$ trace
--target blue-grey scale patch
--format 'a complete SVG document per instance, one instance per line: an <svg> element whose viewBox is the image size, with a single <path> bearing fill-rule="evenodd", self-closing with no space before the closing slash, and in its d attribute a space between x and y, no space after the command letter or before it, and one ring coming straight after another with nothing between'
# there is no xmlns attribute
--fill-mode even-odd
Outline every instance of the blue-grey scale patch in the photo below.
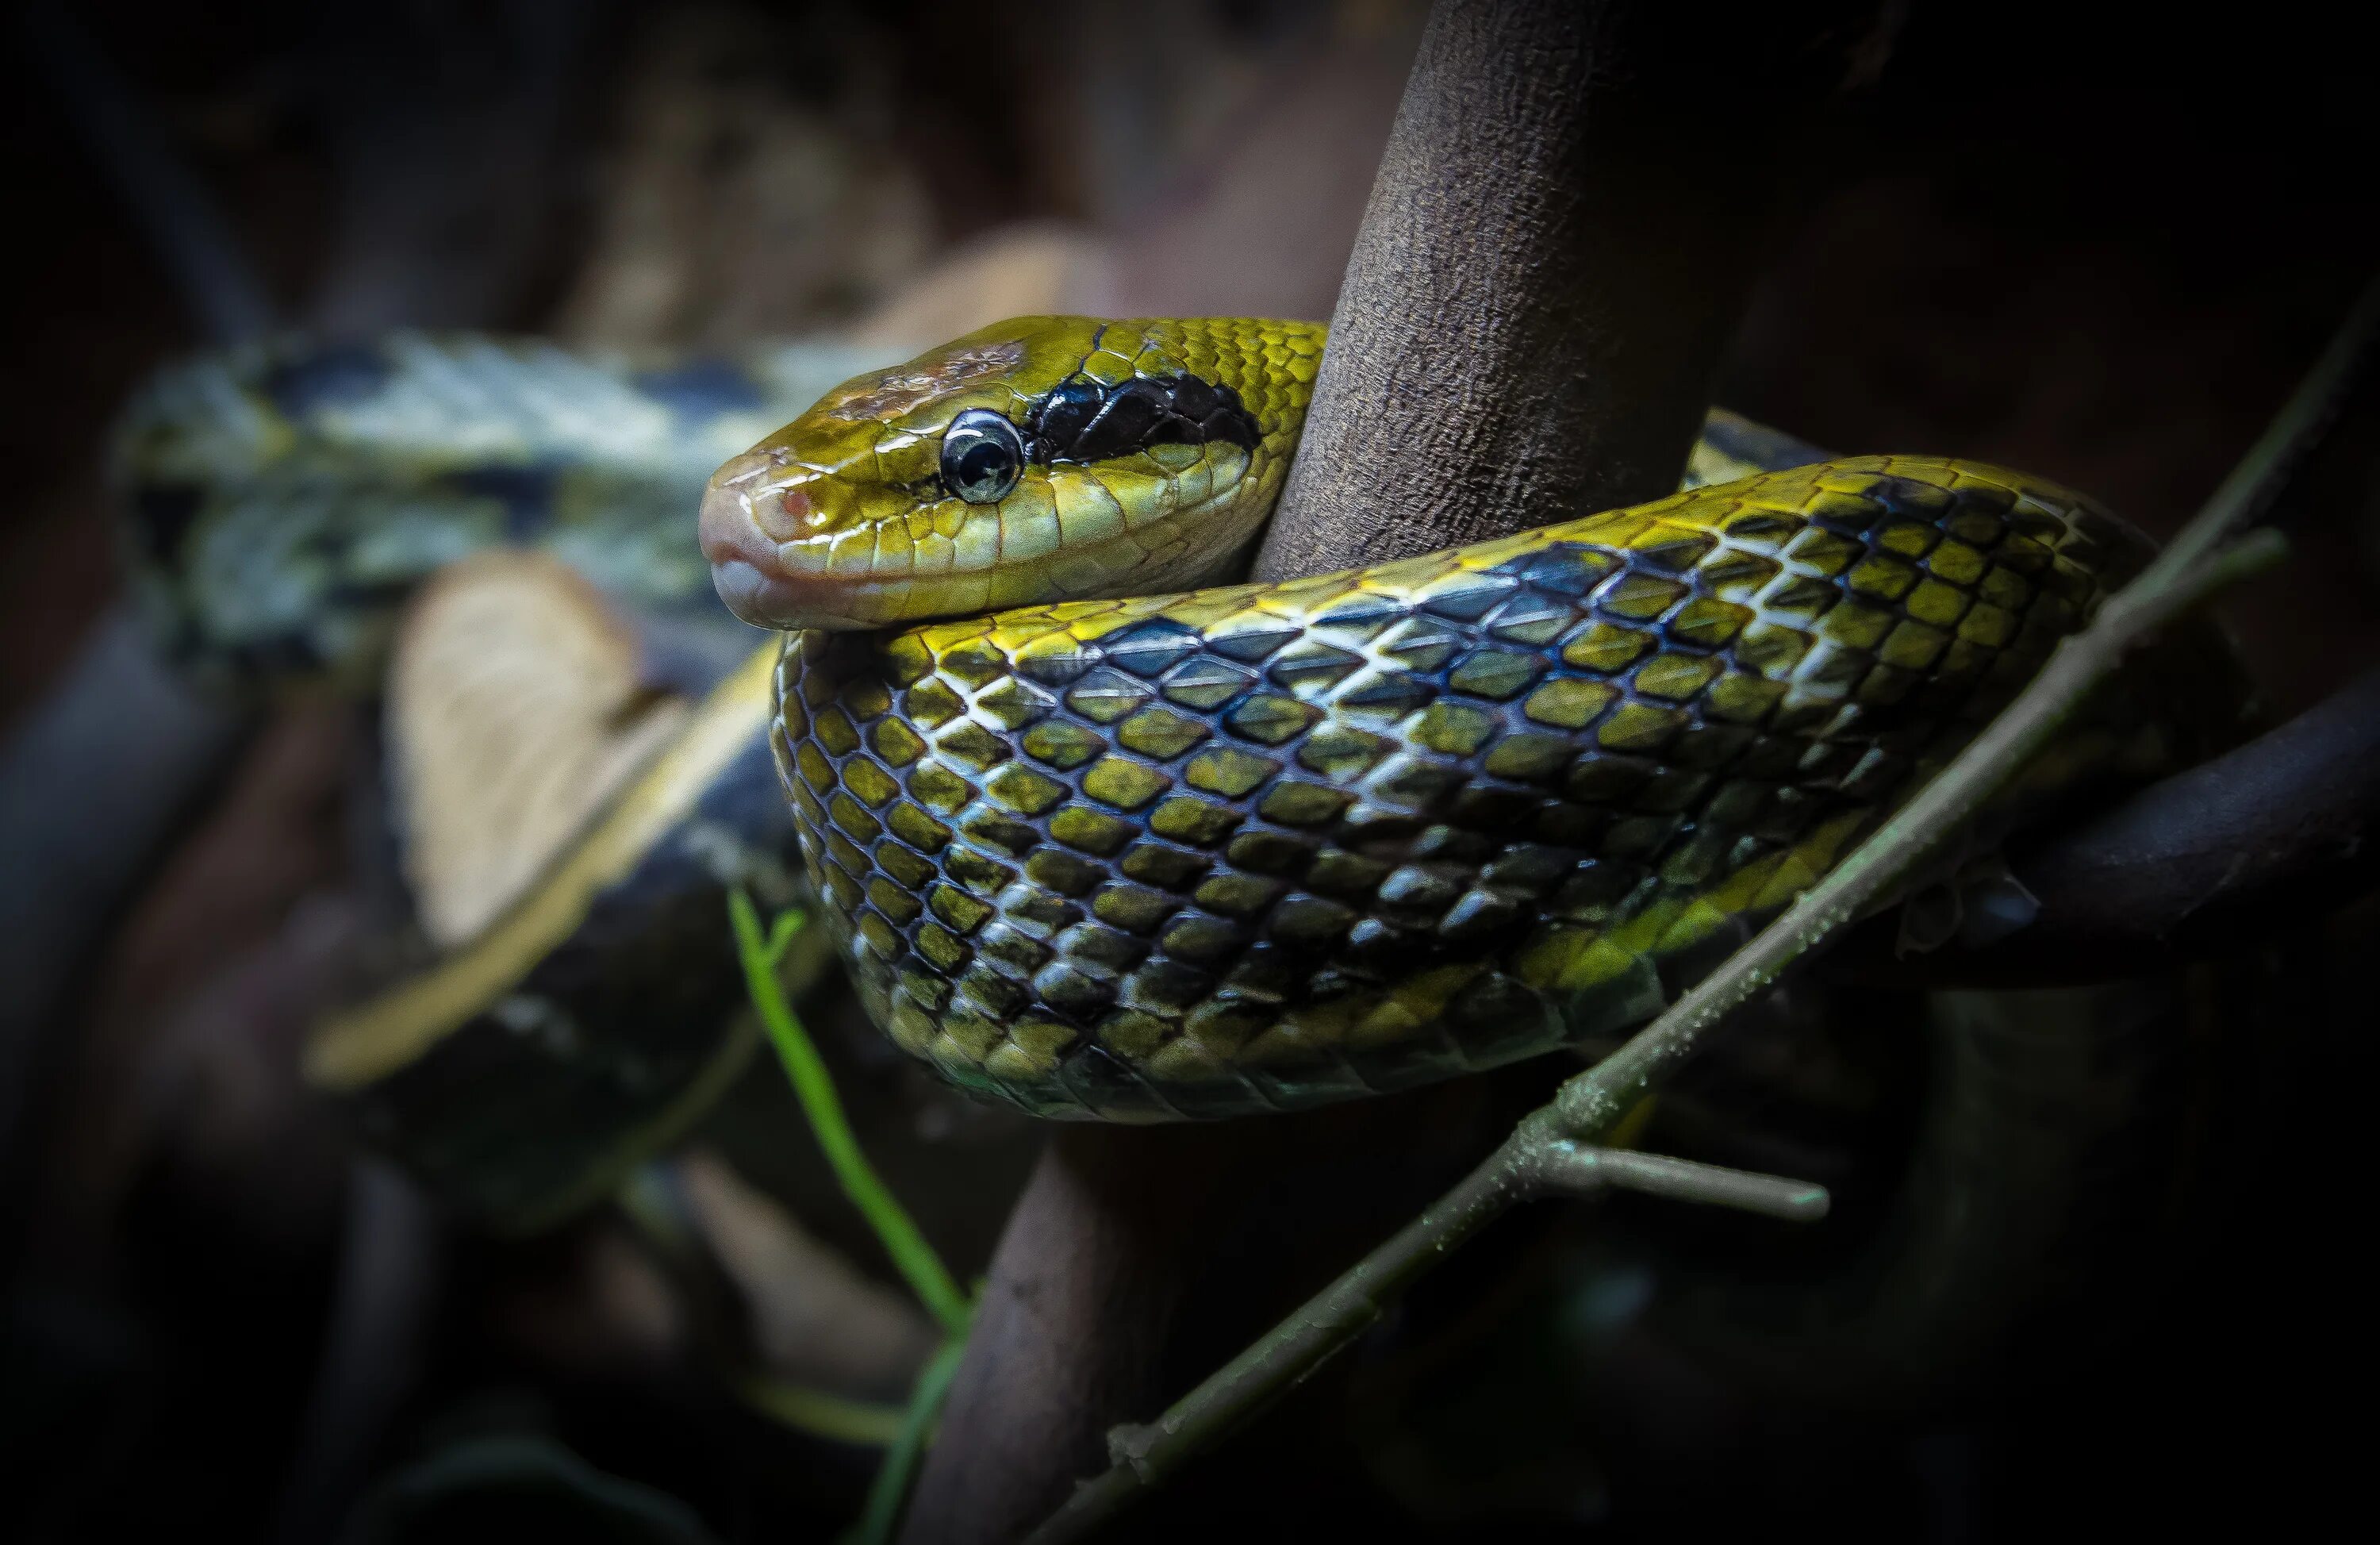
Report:
<svg viewBox="0 0 2380 1545"><path fill-rule="evenodd" d="M1576 542L1555 542L1497 565L1491 572L1510 576L1530 588L1567 601L1582 597L1610 574L1610 561L1599 551Z"/></svg>
<svg viewBox="0 0 2380 1545"><path fill-rule="evenodd" d="M1172 619L1160 617L1136 625L1100 640L1098 652L1108 663L1145 679L1153 680L1203 648L1203 639L1198 631Z"/></svg>
<svg viewBox="0 0 2380 1545"><path fill-rule="evenodd" d="M1726 457L1756 465L1767 470L1779 470L1829 460L1829 454L1803 440L1730 413L1713 411L1702 426L1702 439Z"/></svg>
<svg viewBox="0 0 2380 1545"><path fill-rule="evenodd" d="M516 543L532 542L552 523L560 469L549 465L526 466L483 466L462 468L446 475L443 481L449 490L467 495L498 500L504 510L504 540Z"/></svg>
<svg viewBox="0 0 2380 1545"><path fill-rule="evenodd" d="M770 398L746 372L729 361L714 359L697 359L674 367L638 372L629 379L634 387L678 414L689 417L705 417L758 410L769 405Z"/></svg>
<svg viewBox="0 0 2380 1545"><path fill-rule="evenodd" d="M310 348L272 363L263 373L261 386L268 398L285 414L296 420L322 410L351 406L370 398L386 386L395 372L382 353L369 346L349 343Z"/></svg>

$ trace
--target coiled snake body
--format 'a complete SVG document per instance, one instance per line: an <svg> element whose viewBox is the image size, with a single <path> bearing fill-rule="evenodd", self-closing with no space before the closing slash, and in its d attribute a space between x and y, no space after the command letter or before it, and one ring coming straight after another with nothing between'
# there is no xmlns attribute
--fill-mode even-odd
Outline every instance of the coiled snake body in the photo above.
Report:
<svg viewBox="0 0 2380 1545"><path fill-rule="evenodd" d="M1531 1056L1641 1019L1819 876L1987 720L2145 554L2139 537L2076 495L2025 475L1959 461L1882 456L1765 472L1452 552L1312 579L1149 595L1215 577L1247 544L1282 484L1324 342L1318 326L1248 320L1107 322L1038 317L998 325L841 388L713 477L701 529L720 594L746 620L785 629L774 741L806 861L869 1012L899 1044L961 1086L1050 1115L1148 1120L1294 1108ZM2174 756L2168 704L2110 702L2032 781L2037 793Z"/></svg>

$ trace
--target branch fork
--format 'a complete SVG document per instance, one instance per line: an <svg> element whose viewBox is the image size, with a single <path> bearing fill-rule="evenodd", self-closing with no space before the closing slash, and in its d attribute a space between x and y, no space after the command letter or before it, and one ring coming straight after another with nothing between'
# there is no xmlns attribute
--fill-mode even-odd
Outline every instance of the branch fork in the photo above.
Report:
<svg viewBox="0 0 2380 1545"><path fill-rule="evenodd" d="M1828 1213L1831 1198L1826 1187L1817 1184L1623 1149L1597 1146L1557 1136L1524 1139L1530 1149L1522 1161L1525 1178L1534 1195L1587 1198L1618 1188L1682 1202L1718 1206L1791 1222L1818 1222Z"/></svg>

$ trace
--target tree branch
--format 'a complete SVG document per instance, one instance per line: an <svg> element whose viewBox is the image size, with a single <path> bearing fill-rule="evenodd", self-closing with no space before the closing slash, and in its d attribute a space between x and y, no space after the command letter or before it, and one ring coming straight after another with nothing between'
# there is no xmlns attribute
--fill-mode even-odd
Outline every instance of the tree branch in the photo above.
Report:
<svg viewBox="0 0 2380 1545"><path fill-rule="evenodd" d="M1820 104L1874 67L1888 30L1876 0L1839 0L1754 10L1608 0L1597 5L1442 3L1434 6L1350 262L1300 451L1255 567L1257 578L1290 578L1401 558L1658 497L1674 490L1782 202L1791 134Z"/></svg>
<svg viewBox="0 0 2380 1545"><path fill-rule="evenodd" d="M2263 938L2370 888L2380 874L2380 668L2374 668L2305 712L2241 747L2157 783L2082 824L2015 851L2010 870L2038 909L2025 928L1982 947L1951 946L1923 955L1900 955L1895 918L1881 916L1858 925L1825 963L1828 975L1867 983L2009 987L2055 984L2156 969Z"/></svg>

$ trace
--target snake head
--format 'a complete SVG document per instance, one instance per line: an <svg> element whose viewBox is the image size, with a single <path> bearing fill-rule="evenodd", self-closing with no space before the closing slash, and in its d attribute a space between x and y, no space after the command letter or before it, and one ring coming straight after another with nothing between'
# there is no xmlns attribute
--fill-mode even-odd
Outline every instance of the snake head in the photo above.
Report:
<svg viewBox="0 0 2380 1545"><path fill-rule="evenodd" d="M779 629L869 627L1041 602L1104 598L1188 587L1219 577L1249 542L1277 495L1302 420L1324 337L1320 325L1239 319L1107 322L1077 317L1030 317L997 323L891 369L854 379L713 475L701 505L700 539L722 600L745 621Z"/></svg>

